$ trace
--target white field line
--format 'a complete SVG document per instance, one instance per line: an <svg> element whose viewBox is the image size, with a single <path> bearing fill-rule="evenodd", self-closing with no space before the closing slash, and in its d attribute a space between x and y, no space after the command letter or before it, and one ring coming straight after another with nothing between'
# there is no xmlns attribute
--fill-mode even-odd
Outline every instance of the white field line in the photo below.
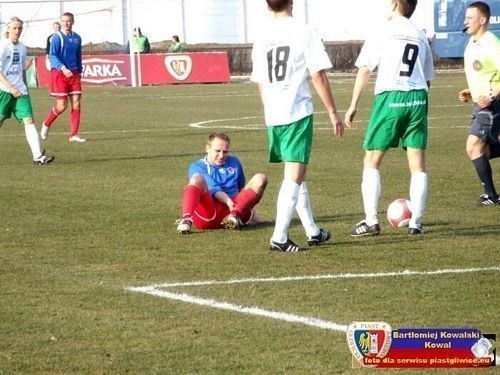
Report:
<svg viewBox="0 0 500 375"><path fill-rule="evenodd" d="M88 131L82 130L82 134L116 134L139 133L147 133L171 131L180 131L185 130L186 126L194 128L202 129L218 128L242 130L265 130L264 120L262 116L245 116L241 117L203 120L198 122L190 123L185 126L172 128L173 127L164 127L152 129L126 129L98 131ZM428 120L451 119L463 119L465 125L441 126L429 126L428 129L448 129L469 128L469 126L465 121L470 118L470 115L457 115L453 116L447 116L429 117ZM331 125L325 121L315 121L315 130L331 130ZM2 134L2 137L13 138L25 137L24 132L8 135ZM224 123L238 122L244 120L259 120L245 123L247 124L221 125ZM358 125L352 128L345 128L349 131L365 130ZM51 132L51 136L58 135L68 135L66 130L61 132ZM456 107L459 105L437 106L435 107ZM327 113L324 111L315 111L315 114L322 114ZM366 123L367 119L357 121L362 124ZM370 111L369 107L359 111Z"/></svg>
<svg viewBox="0 0 500 375"><path fill-rule="evenodd" d="M237 312L249 315L269 318L283 321L291 323L298 323L323 329L343 332L347 331L348 326L338 324L313 317L301 316L289 313L262 309L258 307L248 307L226 302L191 295L183 293L175 293L148 287L138 288L127 288L132 291L140 292L159 297L212 308Z"/></svg>
<svg viewBox="0 0 500 375"><path fill-rule="evenodd" d="M85 131L85 128L81 132L82 135L96 135L137 133L157 133L186 130L186 126L201 129L229 129L253 131L265 131L265 126L263 122L251 123L239 125L222 125L219 123L229 121L229 119L221 119L219 120L209 120L188 124L183 127L170 127L150 129L129 129L96 131ZM429 126L428 129L438 129L442 130L455 129L468 129L470 125L442 126ZM326 122L320 121L315 121L315 130L332 130L331 125ZM25 138L24 132L19 132L14 134L2 134L2 138ZM68 131L58 132L52 131L50 136L68 136ZM352 128L346 128L346 131L364 131L366 127L360 127L358 125ZM258 116L235 119L232 120L237 120L255 118L259 118ZM446 117L449 118L463 118L463 116L457 116L455 117Z"/></svg>
<svg viewBox="0 0 500 375"><path fill-rule="evenodd" d="M212 299L164 290L168 288L198 286L221 285L225 285L249 283L270 283L319 280L352 279L358 279L392 277L424 276L486 272L500 272L500 266L493 266L482 268L450 269L445 269L430 271L413 271L409 270L389 272L371 273L354 273L280 277L256 278L250 278L223 280L213 280L167 283L138 287L125 287L130 291L144 293L150 295L168 299L207 307L274 319L292 323L298 323L323 329L341 332L346 332L348 327L347 325L336 323L313 317L304 316L283 312L268 310L257 307L249 307Z"/></svg>

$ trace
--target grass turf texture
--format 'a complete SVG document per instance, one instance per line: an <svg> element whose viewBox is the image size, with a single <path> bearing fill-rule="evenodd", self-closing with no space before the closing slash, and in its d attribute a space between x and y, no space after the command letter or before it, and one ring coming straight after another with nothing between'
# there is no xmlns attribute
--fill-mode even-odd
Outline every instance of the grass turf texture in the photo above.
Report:
<svg viewBox="0 0 500 375"><path fill-rule="evenodd" d="M498 207L477 207L474 202L482 190L464 148L471 107L456 100L458 90L466 86L462 73L440 73L430 93L430 137L428 155L430 190L424 224L427 234L409 238L405 230L392 230L385 218L385 208L394 198L407 197L409 176L405 154L399 149L388 152L382 168L381 233L377 238L352 239L348 235L354 224L363 218L360 188L363 151L360 147L372 99L372 83L361 104L355 129L347 130L344 140L332 138L321 104L316 100L314 147L307 176L315 218L320 226L333 231L333 241L303 254L278 254L267 251L272 225L235 232L211 231L182 236L174 231L188 164L204 154L204 139L210 131L225 131L232 137L232 152L240 156L246 168L247 177L264 171L271 181L257 212L273 220L277 194L282 178L282 165L267 164L267 139L256 85L246 82L218 85L179 85L137 88L88 88L84 91L82 134L89 141L84 145L69 143L67 112L53 126L45 148L57 157L51 166L33 167L22 129L9 119L0 130L1 167L0 280L0 374L26 373L47 374L90 373L353 373L344 333L173 301L128 291L124 287L186 281L415 270L419 271L499 266ZM500 333L498 271L465 274L421 275L365 279L325 280L186 287L174 290L230 303L314 317L341 324L357 321L385 321L393 327L476 327L485 333ZM354 80L352 76L331 77L339 111L346 112ZM38 126L53 103L44 89L31 90ZM303 246L306 239L299 222L294 219L289 236ZM499 161L492 161L498 187Z"/></svg>

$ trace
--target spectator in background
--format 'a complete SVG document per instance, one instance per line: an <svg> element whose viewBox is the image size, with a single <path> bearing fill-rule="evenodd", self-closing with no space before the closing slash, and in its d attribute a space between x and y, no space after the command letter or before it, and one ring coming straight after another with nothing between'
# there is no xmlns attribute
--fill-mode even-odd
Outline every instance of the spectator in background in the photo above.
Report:
<svg viewBox="0 0 500 375"><path fill-rule="evenodd" d="M34 164L39 165L45 165L53 161L53 156L48 155L42 150L38 133L33 118L33 112L27 86L25 82L23 73L25 69L27 53L25 46L19 39L23 29L23 21L17 17L12 17L7 24L7 29L5 37L1 39L0 44L0 128L4 121L12 116L20 123L24 125L25 135L28 143L31 150Z"/></svg>
<svg viewBox="0 0 500 375"><path fill-rule="evenodd" d="M50 49L50 43L52 36L56 33L60 31L61 27L60 23L56 21L52 25L53 33L51 34L47 37L46 46L46 53L45 51L46 57L45 62L46 68L49 72L51 70L49 57Z"/></svg>
<svg viewBox="0 0 500 375"><path fill-rule="evenodd" d="M150 53L150 43L147 37L142 32L140 27L136 27L133 31L133 48L134 48L133 52L135 53L139 53L143 54L146 53ZM126 52L130 53L130 42L129 45Z"/></svg>
<svg viewBox="0 0 500 375"><path fill-rule="evenodd" d="M168 52L171 53L176 53L183 52L185 49L186 48L186 44L182 42L181 43L178 35L173 35L172 37L171 44L168 49Z"/></svg>
<svg viewBox="0 0 500 375"><path fill-rule="evenodd" d="M52 33L47 37L46 48L46 55L48 56L50 53L50 42L53 35L61 30L61 26L59 22L58 23L57 21L52 24L53 33Z"/></svg>
<svg viewBox="0 0 500 375"><path fill-rule="evenodd" d="M49 56L51 68L51 76L50 95L56 97L56 105L51 109L42 126L41 137L45 141L48 137L50 128L53 123L66 109L69 101L71 105L70 122L70 134L69 141L81 143L85 142L86 140L78 136L81 116L80 109L80 101L82 92L81 83L81 74L83 70L82 61L82 44L81 37L76 33L72 29L74 22L74 16L71 12L66 12L61 15L61 31L55 33L51 39L50 46Z"/></svg>

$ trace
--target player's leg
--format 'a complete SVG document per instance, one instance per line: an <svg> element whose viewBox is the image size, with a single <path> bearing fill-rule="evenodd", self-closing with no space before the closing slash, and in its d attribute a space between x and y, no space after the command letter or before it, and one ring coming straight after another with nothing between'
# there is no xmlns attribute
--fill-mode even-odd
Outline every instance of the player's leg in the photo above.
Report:
<svg viewBox="0 0 500 375"><path fill-rule="evenodd" d="M69 95L71 103L70 124L70 136L69 140L72 142L77 142L82 143L86 141L86 140L78 136L79 131L80 127L81 113L81 96L82 92L81 85L81 80L80 75L74 72L74 76L69 79Z"/></svg>
<svg viewBox="0 0 500 375"><path fill-rule="evenodd" d="M183 192L182 201L181 218L177 222L177 231L184 234L192 232L193 218L196 207L200 204L201 198L203 195L207 193L207 185L202 175L195 173L190 179Z"/></svg>
<svg viewBox="0 0 500 375"><path fill-rule="evenodd" d="M428 177L426 171L426 166L425 149L427 148L428 130L428 119L427 121L428 109L427 103L428 95L424 90L416 90L408 93L408 101L415 103L413 106L408 107L409 119L407 127L401 139L401 145L407 149L407 154L408 164L411 175L409 191L411 204L410 207L412 214L409 224L408 234L423 234L422 219L425 209L428 191Z"/></svg>
<svg viewBox="0 0 500 375"><path fill-rule="evenodd" d="M78 135L80 127L81 114L80 107L80 95L71 95L70 98L71 103L70 124L70 141L78 142L82 143L85 142L85 139L79 137Z"/></svg>
<svg viewBox="0 0 500 375"><path fill-rule="evenodd" d="M61 97L56 97L56 101L55 106L52 107L44 121L42 125L40 136L44 140L48 139L49 131L52 125L60 115L64 112L67 107L68 102L68 98L65 96Z"/></svg>
<svg viewBox="0 0 500 375"><path fill-rule="evenodd" d="M235 207L225 219L222 222L223 227L227 229L239 229L244 225L249 223L253 216L253 209L260 201L267 186L267 177L263 174L257 174L252 177L245 187L239 193L234 199L235 203Z"/></svg>
<svg viewBox="0 0 500 375"><path fill-rule="evenodd" d="M312 144L313 126L313 119L312 114L288 126L272 127L268 129L270 144L270 162L276 162L285 161L284 177L278 197L275 227L270 244L271 250L290 251L298 251L303 250L288 238L288 229L293 215L296 210L309 238L320 235L322 243L331 237L326 231L324 236L314 222L306 184L302 189L302 194L300 194L302 184L305 180Z"/></svg>
<svg viewBox="0 0 500 375"><path fill-rule="evenodd" d="M480 181L483 186L484 192L479 199L479 204L484 205L489 205L500 204L500 200L494 185L493 178L493 174L488 154L488 142L494 144L499 141L493 136L498 135L499 119L495 122L494 118L489 111L483 110L475 104L473 112L473 119L469 131L469 135L466 142L466 152L474 167Z"/></svg>
<svg viewBox="0 0 500 375"><path fill-rule="evenodd" d="M281 185L277 200L277 210L274 230L270 242L270 249L280 251L298 251L303 250L288 238L288 229L297 204L300 184L305 173L306 165L301 163L289 162L285 162L285 171L284 178Z"/></svg>
<svg viewBox="0 0 500 375"><path fill-rule="evenodd" d="M371 236L380 234L380 227L378 219L378 204L381 191L381 181L379 169L386 151L390 148L398 146L401 133L399 125L399 120L401 116L400 111L396 108L389 107L388 103L396 103L402 100L396 93L388 92L376 95L371 112L367 130L364 139L363 147L365 150L365 155L363 161L363 167L361 189L365 219L356 224L350 234L353 237Z"/></svg>
<svg viewBox="0 0 500 375"><path fill-rule="evenodd" d="M307 240L309 246L316 246L328 241L331 237L331 233L328 231L318 227L314 219L310 198L306 181L304 180L300 185L298 194L298 198L296 206L296 211L306 232Z"/></svg>
<svg viewBox="0 0 500 375"><path fill-rule="evenodd" d="M363 168L363 172L361 188L366 222L370 226L378 223L378 204L381 192L381 183L380 172L379 172L385 152L378 150L367 150L365 153Z"/></svg>
<svg viewBox="0 0 500 375"><path fill-rule="evenodd" d="M407 155L409 168L411 173L410 186L409 190L411 206L410 207L412 214L409 224L409 234L423 234L422 219L425 209L428 191L428 177L426 172L425 159L425 150L412 148L407 148Z"/></svg>
<svg viewBox="0 0 500 375"><path fill-rule="evenodd" d="M297 202L299 185L295 181L284 178L279 191L276 205L277 211L274 231L270 241L270 249L280 251L298 251L302 249L292 241L288 239L288 227L295 209L295 206ZM288 125L267 127L269 144L269 162L274 163L280 163L285 161L285 170L287 167L287 163L285 157L285 153L287 149L287 134L290 130Z"/></svg>
<svg viewBox="0 0 500 375"><path fill-rule="evenodd" d="M56 102L49 112L43 123L40 135L43 140L47 139L49 134L49 130L52 125L57 118L61 114L66 110L68 102L68 93L67 80L63 73L55 69L54 68L51 72L50 95L54 97Z"/></svg>
<svg viewBox="0 0 500 375"><path fill-rule="evenodd" d="M500 157L500 100L497 100L492 103L491 107L492 115L492 124L490 140L489 144L489 148L488 159L492 159Z"/></svg>
<svg viewBox="0 0 500 375"><path fill-rule="evenodd" d="M276 221L274 231L271 240L277 243L285 243L288 239L288 229L297 205L300 186L305 175L307 166L306 164L291 162L284 162L284 178L278 194Z"/></svg>
<svg viewBox="0 0 500 375"><path fill-rule="evenodd" d="M33 120L32 108L30 98L28 95L23 95L15 100L13 109L13 113L18 122L24 124L24 127L26 139L32 153L33 162L37 165L44 165L52 162L54 156L46 155L45 152L41 147L39 135Z"/></svg>
<svg viewBox="0 0 500 375"><path fill-rule="evenodd" d="M306 182L307 165L309 161L313 138L313 115L306 117L292 125L286 135L287 140L286 146L283 150L283 158L285 161L284 180L290 180L299 185L295 207L297 213L306 233L307 238L311 240L313 244L324 242L330 238L330 234L326 231L322 231L316 224L313 216L308 189ZM315 237L318 241L313 240Z"/></svg>
<svg viewBox="0 0 500 375"><path fill-rule="evenodd" d="M313 127L314 123L312 114L296 122L289 130L286 135L287 140L286 145L283 149L283 158L286 162L285 164L284 179L296 182L299 186L295 210L306 233L307 239L309 245L318 245L329 240L331 236L329 232L319 228L315 222L312 210L306 178L307 166L309 162L313 139Z"/></svg>

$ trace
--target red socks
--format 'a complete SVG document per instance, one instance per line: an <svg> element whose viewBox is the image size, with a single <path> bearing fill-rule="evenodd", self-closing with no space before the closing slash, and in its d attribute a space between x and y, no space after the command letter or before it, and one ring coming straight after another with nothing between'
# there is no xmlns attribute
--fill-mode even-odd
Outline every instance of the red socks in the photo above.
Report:
<svg viewBox="0 0 500 375"><path fill-rule="evenodd" d="M80 109L74 109L76 110L71 110L70 117L70 136L78 135L80 124L81 113ZM56 107L52 108L44 122L44 124L49 128L58 117L61 113L57 112L55 108Z"/></svg>
<svg viewBox="0 0 500 375"><path fill-rule="evenodd" d="M50 127L52 124L57 118L61 113L57 112L55 108L56 107L52 108L44 122L44 124L48 127Z"/></svg>
<svg viewBox="0 0 500 375"><path fill-rule="evenodd" d="M238 200L234 209L232 212L238 216L243 216L253 208L259 203L260 199L256 192L251 189L244 189L240 191L238 196Z"/></svg>
<svg viewBox="0 0 500 375"><path fill-rule="evenodd" d="M197 186L191 185L187 185L185 189L184 189L182 209L182 217L191 217L193 214L196 207L200 201L201 197L201 192Z"/></svg>
<svg viewBox="0 0 500 375"><path fill-rule="evenodd" d="M70 119L70 128L71 126L70 132L70 136L73 136L78 134L80 123L80 110L78 109L74 109L76 110L71 110Z"/></svg>

